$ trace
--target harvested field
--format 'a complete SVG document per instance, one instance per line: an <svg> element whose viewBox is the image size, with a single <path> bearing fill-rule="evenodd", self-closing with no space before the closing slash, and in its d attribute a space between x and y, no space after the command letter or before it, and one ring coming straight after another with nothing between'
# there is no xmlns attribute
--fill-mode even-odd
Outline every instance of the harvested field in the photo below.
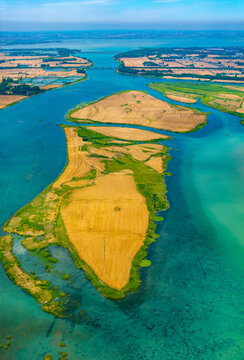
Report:
<svg viewBox="0 0 244 360"><path fill-rule="evenodd" d="M101 280L111 287L119 290L128 283L133 259L136 254L142 245L147 231L149 219L149 213L143 196L137 192L135 181L129 172L120 172L118 173L113 173L97 179L96 185L87 188L74 190L69 199L69 205L61 205L61 213L69 239L75 247L79 255L94 271Z"/></svg>
<svg viewBox="0 0 244 360"><path fill-rule="evenodd" d="M161 173L164 171L163 162L162 157L160 156L154 156L152 157L148 160L145 162L145 166L146 165L152 168L158 172Z"/></svg>
<svg viewBox="0 0 244 360"><path fill-rule="evenodd" d="M85 74L77 74L77 72L74 68L74 70L63 71L57 70L47 71L41 68L12 68L10 69L0 69L0 80L4 79L2 78L10 77L16 80L22 78L20 77L25 78L32 79L36 77L61 77L59 78L74 76L79 76L81 77Z"/></svg>
<svg viewBox="0 0 244 360"><path fill-rule="evenodd" d="M111 151L116 155L116 153L121 154L121 153L130 155L134 158L139 161L146 161L151 155L155 155L161 153L164 148L165 147L159 144L150 144L150 149L144 145L138 144L136 145L135 145L128 146L121 148L117 146L112 146L107 149Z"/></svg>
<svg viewBox="0 0 244 360"><path fill-rule="evenodd" d="M244 110L244 100L243 87L239 86L229 86L218 84L210 83L212 84L189 83L191 82L185 83L181 82L173 83L153 83L148 85L153 89L163 93L166 97L168 93L180 93L185 97L196 98L194 99L200 98L203 104L220 110L226 112L233 113L243 118ZM243 123L243 120L240 122Z"/></svg>
<svg viewBox="0 0 244 360"><path fill-rule="evenodd" d="M121 124L130 124L146 126L161 129L179 132L184 132L192 130L197 126L205 122L206 118L205 114L183 107L170 105L166 102L157 99L145 93L137 91L129 91L110 96L76 111L72 114L72 118L83 120L87 119L98 122L111 122Z"/></svg>
<svg viewBox="0 0 244 360"><path fill-rule="evenodd" d="M130 75L154 76L158 77L184 79L189 80L191 76L193 80L202 79L206 81L209 80L224 80L230 82L236 80L236 78L243 78L244 61L236 49L229 51L225 48L222 48L218 54L214 54L215 49L208 48L204 51L197 49L193 50L189 48L189 52L185 52L186 48L183 49L175 48L162 49L158 48L153 48L149 49L141 49L131 50L115 55L115 59L119 62L119 66L118 71L125 74Z"/></svg>
<svg viewBox="0 0 244 360"><path fill-rule="evenodd" d="M146 254L146 248L155 238L155 227L156 213L159 209L166 210L168 206L165 194L166 190L162 173L165 169L168 160L166 147L160 144L149 143L138 144L132 140L128 142L112 138L97 132L86 127L64 127L67 141L68 164L58 179L27 205L16 213L4 226L4 231L11 234L18 234L23 236L21 244L29 250L39 253L42 249L54 244L66 247L70 252L77 267L83 269L87 277L100 292L111 299L122 299L126 293L137 289L140 283L138 271ZM18 281L19 275L14 268L11 274L15 278L16 283L34 296L47 297L45 291L40 293ZM60 312L58 303L53 303L51 296L44 310L55 313ZM23 272L24 281L28 280L28 274Z"/></svg>
<svg viewBox="0 0 244 360"><path fill-rule="evenodd" d="M242 86L226 86L226 88L239 91L244 92L244 87Z"/></svg>
<svg viewBox="0 0 244 360"><path fill-rule="evenodd" d="M150 60L154 62L154 63L161 64L162 62L162 60L157 59L153 58L152 60L145 56L145 57L126 58L121 58L120 61L123 61L125 66L128 67L144 67L144 62L150 62Z"/></svg>
<svg viewBox="0 0 244 360"><path fill-rule="evenodd" d="M57 88L59 88L63 85L48 84L50 85L40 86L40 89L45 90L49 90Z"/></svg>
<svg viewBox="0 0 244 360"><path fill-rule="evenodd" d="M96 127L92 126L88 128L90 129L97 132L107 136L115 137L126 140L143 141L148 141L158 139L165 139L169 138L168 136L144 130L134 128L122 127L110 127L102 126Z"/></svg>
<svg viewBox="0 0 244 360"><path fill-rule="evenodd" d="M17 102L26 98L26 96L14 95L0 95L0 109L1 109L13 103Z"/></svg>
<svg viewBox="0 0 244 360"><path fill-rule="evenodd" d="M238 110L237 108L236 111L242 114L244 114L244 101L243 101L241 106Z"/></svg>
<svg viewBox="0 0 244 360"><path fill-rule="evenodd" d="M196 103L197 100L192 97L187 97L179 93L178 94L174 93L166 92L166 94L165 95L170 99L181 102L186 103Z"/></svg>
<svg viewBox="0 0 244 360"><path fill-rule="evenodd" d="M54 187L58 187L66 182L70 181L74 178L80 178L86 176L90 172L91 168L96 168L98 172L103 171L103 165L98 160L94 158L90 158L85 151L80 150L83 145L85 145L85 142L83 142L82 138L78 136L77 132L72 128L66 127L65 132L67 141L68 157L68 164L61 176L57 180L53 185Z"/></svg>
<svg viewBox="0 0 244 360"><path fill-rule="evenodd" d="M209 101L209 105L217 105L222 107L226 109L226 110L235 111L242 113L242 105L244 98L234 94L228 94L220 93L216 96L213 96Z"/></svg>

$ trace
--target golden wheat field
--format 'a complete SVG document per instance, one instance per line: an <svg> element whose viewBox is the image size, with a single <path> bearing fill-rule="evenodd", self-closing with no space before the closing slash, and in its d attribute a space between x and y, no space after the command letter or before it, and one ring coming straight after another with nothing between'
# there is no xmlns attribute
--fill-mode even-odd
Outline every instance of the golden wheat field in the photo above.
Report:
<svg viewBox="0 0 244 360"><path fill-rule="evenodd" d="M148 226L149 218L149 213L143 196L138 192L131 172L127 171L113 173L97 178L96 185L80 189L73 190L70 196L68 204L64 203L61 206L61 215L69 238L75 248L81 259L85 261L94 271L99 279L111 287L116 289L120 289L128 283L132 262L135 255L143 244Z"/></svg>
<svg viewBox="0 0 244 360"><path fill-rule="evenodd" d="M113 95L112 95L95 103L73 112L72 117L78 119L88 119L100 122L108 122L122 124L130 124L141 125L161 129L180 132L190 131L191 130L200 124L205 122L206 118L205 115L188 108L171 105L161 100L155 98L145 93L138 91L130 91Z"/></svg>
<svg viewBox="0 0 244 360"><path fill-rule="evenodd" d="M0 109L1 109L15 102L17 102L25 98L26 98L26 96L16 95L0 95Z"/></svg>
<svg viewBox="0 0 244 360"><path fill-rule="evenodd" d="M117 137L124 140L144 141L148 141L158 139L166 139L169 137L168 136L140 129L123 127L108 127L104 126L94 127L92 126L88 128L104 135L113 137Z"/></svg>
<svg viewBox="0 0 244 360"><path fill-rule="evenodd" d="M191 97L187 97L180 94L173 93L169 92L166 92L166 94L167 98L177 101L185 103L196 103L196 99L195 99Z"/></svg>
<svg viewBox="0 0 244 360"><path fill-rule="evenodd" d="M81 150L82 146L85 144L82 139L82 138L78 136L77 132L72 128L67 127L65 130L67 144L68 158L68 164L61 176L57 179L53 185L55 187L59 187L64 183L70 181L75 177L82 177L86 176L89 172L91 168L91 166L97 169L98 173L103 170L103 166L100 161L94 158L89 158L87 152Z"/></svg>

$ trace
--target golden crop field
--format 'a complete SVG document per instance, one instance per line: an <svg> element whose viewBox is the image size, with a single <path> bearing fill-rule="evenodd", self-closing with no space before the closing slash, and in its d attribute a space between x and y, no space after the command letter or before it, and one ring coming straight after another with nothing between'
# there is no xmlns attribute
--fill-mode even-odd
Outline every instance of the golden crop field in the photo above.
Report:
<svg viewBox="0 0 244 360"><path fill-rule="evenodd" d="M99 133L106 135L106 136L117 137L124 140L144 141L148 141L158 139L166 139L169 137L168 136L140 129L124 127L108 127L104 126L94 127L92 126L88 128Z"/></svg>
<svg viewBox="0 0 244 360"><path fill-rule="evenodd" d="M109 174L99 178L96 181L96 185L80 189L73 190L68 202L68 206L65 202L61 207L61 213L66 229L69 238L79 255L94 271L99 279L111 287L116 289L120 289L128 283L132 262L135 255L142 245L146 234L149 218L149 213L145 202L145 198L137 191L135 182L129 171L122 172Z"/></svg>
<svg viewBox="0 0 244 360"><path fill-rule="evenodd" d="M179 132L189 131L206 121L206 116L201 113L185 107L171 105L166 102L155 98L145 93L138 91L130 91L110 96L95 103L73 112L72 117L78 119L90 119L90 120L104 123L109 122L120 124L132 124Z"/></svg>

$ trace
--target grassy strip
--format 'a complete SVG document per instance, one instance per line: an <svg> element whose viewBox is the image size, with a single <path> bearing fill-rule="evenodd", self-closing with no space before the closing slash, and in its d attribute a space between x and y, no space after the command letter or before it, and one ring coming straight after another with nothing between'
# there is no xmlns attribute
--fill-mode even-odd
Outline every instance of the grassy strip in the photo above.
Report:
<svg viewBox="0 0 244 360"><path fill-rule="evenodd" d="M166 140L171 138L172 137L165 138L161 138L149 140L136 141L132 140L124 140L117 137L108 136L100 133L93 130L89 129L89 127L78 127L76 130L79 136L83 138L84 141L91 141L93 145L93 147L98 148L109 146L128 146L138 144L143 144L159 142ZM121 142L115 142L119 140Z"/></svg>

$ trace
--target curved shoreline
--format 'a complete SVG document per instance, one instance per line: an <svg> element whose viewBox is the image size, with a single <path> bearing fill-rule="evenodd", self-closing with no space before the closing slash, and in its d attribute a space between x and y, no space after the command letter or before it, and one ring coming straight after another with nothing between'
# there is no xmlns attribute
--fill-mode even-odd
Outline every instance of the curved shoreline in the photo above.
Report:
<svg viewBox="0 0 244 360"><path fill-rule="evenodd" d="M43 91L37 94L35 94L28 96L24 97L24 98L9 104L1 108L0 107L0 111L9 107L13 106L17 104L34 96L41 95L39 94L44 93L48 91L52 91L53 90L62 88L66 86L72 85L76 83L84 81L89 79L88 75L85 75L85 76L78 80L76 80L70 83L61 85L60 86L47 89L43 89Z"/></svg>
<svg viewBox="0 0 244 360"><path fill-rule="evenodd" d="M24 234L27 232L17 228L16 229L16 224L10 224L13 219L20 218L25 211L29 211L31 204L37 201L53 187L49 184L48 188L39 195L30 203L16 213L4 226L4 231L11 233L15 233L27 237L26 239L22 240L22 244L28 249L37 253L41 250L51 245L59 245L67 248L69 251L77 267L83 269L87 277L93 284L105 296L112 299L120 299L124 297L126 293L136 290L140 284L139 275L139 269L143 260L146 255L146 249L150 243L156 239L154 222L157 221L156 213L159 209L163 209L161 204L156 211L150 200L148 196L147 204L150 214L149 224L146 237L140 249L135 256L132 265L130 279L127 285L120 291L111 288L100 281L94 272L77 254L77 252L69 240L60 213L60 203L59 201L57 216L57 225L56 240L53 236L49 239L35 240L36 236L42 236L42 229L27 231L30 235ZM57 316L63 316L58 303L57 303L54 309L46 306L43 307L44 310L52 313ZM166 164L169 159L164 153L164 167L166 170ZM130 158L126 156L125 158L131 165L133 168L135 159L132 164ZM70 164L68 162L59 177L60 178ZM25 289L25 287L15 278L15 283ZM166 199L163 208L166 210L168 206ZM112 139L100 134L103 139L105 138ZM60 189L59 191L64 195L65 191ZM128 143L133 147L133 140ZM22 219L29 224L28 216L26 220ZM28 291L31 295L35 297L34 293ZM11 277L11 271L6 273ZM5 237L2 237L2 241L4 241ZM52 184L54 185L57 180Z"/></svg>
<svg viewBox="0 0 244 360"><path fill-rule="evenodd" d="M159 236L155 233L156 227L155 222L164 219L156 215L159 210L167 210L169 206L166 196L166 189L163 176L167 175L166 171L167 163L170 159L167 148L157 143L160 139L145 140L139 142L132 139L123 141L117 136L108 136L82 126L77 127L69 126L63 126L66 135L67 153L68 160L65 167L59 177L32 201L16 213L4 226L3 230L11 234L15 233L23 236L22 245L28 250L39 254L41 250L53 245L61 246L68 249L77 268L82 269L89 281L106 297L110 299L123 299L127 293L136 291L140 284L139 269L149 263L145 260L148 246ZM72 200L72 196L78 188L80 192L92 186L94 191L97 179L102 179L109 174L115 174L125 170L131 172L138 192L144 197L149 216L149 223L141 245L133 257L128 280L122 288L111 287L97 275L97 266L101 262L88 264L82 256L78 255L77 249L69 235L67 229L68 224L63 217L63 211ZM65 316L65 303L66 295L63 293L56 303L51 302L52 306L43 305L43 309L60 317ZM72 112L77 111L77 107L68 113L68 121ZM112 254L110 258L112 262L116 261ZM160 160L162 164L162 170L158 165ZM21 283L16 280L17 284L21 287ZM137 223L136 219L129 220ZM35 293L28 292L35 297Z"/></svg>

